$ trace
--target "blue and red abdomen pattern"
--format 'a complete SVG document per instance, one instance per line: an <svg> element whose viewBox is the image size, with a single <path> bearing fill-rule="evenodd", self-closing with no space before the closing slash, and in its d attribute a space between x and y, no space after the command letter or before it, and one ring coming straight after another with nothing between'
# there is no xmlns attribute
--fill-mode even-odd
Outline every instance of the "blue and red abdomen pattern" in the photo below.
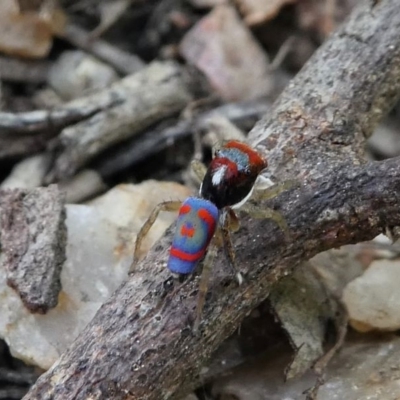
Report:
<svg viewBox="0 0 400 400"><path fill-rule="evenodd" d="M200 260L204 255L213 236L218 222L219 212L216 206L208 200L193 197L189 197L182 205L180 209L177 221L177 226L171 247L169 260L167 266L173 273L188 274L192 273Z"/></svg>

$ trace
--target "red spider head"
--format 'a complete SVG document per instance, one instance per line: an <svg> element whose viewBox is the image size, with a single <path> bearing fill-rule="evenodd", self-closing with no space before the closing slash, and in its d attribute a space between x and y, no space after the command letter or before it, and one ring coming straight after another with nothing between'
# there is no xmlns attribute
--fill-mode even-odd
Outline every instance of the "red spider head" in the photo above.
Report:
<svg viewBox="0 0 400 400"><path fill-rule="evenodd" d="M233 206L242 202L250 195L256 180L261 171L267 167L267 161L261 157L257 151L244 143L237 141L228 141L217 151L209 166L201 187L200 193L202 197L212 202L220 209L229 206Z"/></svg>

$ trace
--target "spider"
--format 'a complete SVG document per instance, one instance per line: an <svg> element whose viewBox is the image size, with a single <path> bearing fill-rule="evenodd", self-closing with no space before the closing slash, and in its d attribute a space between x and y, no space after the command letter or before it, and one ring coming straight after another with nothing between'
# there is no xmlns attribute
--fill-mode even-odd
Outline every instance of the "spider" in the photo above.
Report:
<svg viewBox="0 0 400 400"><path fill-rule="evenodd" d="M235 274L239 285L244 281L235 263L235 254L230 233L239 230L239 222L234 210L239 209L256 218L264 218L274 220L286 235L288 231L288 227L283 217L276 210L261 208L247 201L251 198L255 200L268 199L272 198L291 187L292 183L288 181L280 184L275 184L260 175L269 163L257 151L245 143L235 140L229 140L216 150L208 169L198 160L192 161L192 167L201 184L198 197L188 197L183 203L179 201L165 201L157 205L138 233L134 253L134 259L131 269L137 262L141 243L156 220L160 211L179 211L176 228L171 247L167 267L171 272L181 275L187 275L193 273L200 261L204 258L202 274L200 279L198 301L194 330L198 329L205 301L212 264L218 248L224 247L230 266ZM264 181L267 186L260 190L255 187Z"/></svg>

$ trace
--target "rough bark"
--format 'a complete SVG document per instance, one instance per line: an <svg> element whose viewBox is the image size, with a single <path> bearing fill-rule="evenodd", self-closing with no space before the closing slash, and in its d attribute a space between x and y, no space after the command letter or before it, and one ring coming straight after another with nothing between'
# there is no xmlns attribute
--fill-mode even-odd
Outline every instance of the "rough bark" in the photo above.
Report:
<svg viewBox="0 0 400 400"><path fill-rule="evenodd" d="M193 276L181 286L170 275L165 267L171 231L157 244L136 271L102 307L87 328L54 366L40 378L24 399L136 399L155 400L179 397L195 385L201 368L215 350L253 308L266 298L274 282L317 253L327 249L370 239L390 227L400 225L400 159L393 159L382 162L364 163L362 147L365 139L398 98L400 90L400 20L397 14L398 4L397 0L382 0L374 6L371 2L365 2L355 10L347 22L315 55L284 92L266 119L257 125L251 133L251 140L268 150L272 173L281 178L296 178L302 183L268 204L283 213L290 228L291 238L285 242L284 236L271 221L243 219L242 227L234 239L238 265L245 276L245 283L238 287L222 255L216 260L199 335L194 335L191 329L197 298L198 276Z"/></svg>
<svg viewBox="0 0 400 400"><path fill-rule="evenodd" d="M9 286L16 290L24 304L31 312L43 314L57 305L61 284L60 277L62 265L65 259L66 234L64 200L56 185L45 188L38 188L30 190L18 189L5 189L0 191L0 239L2 247L2 262L7 272L7 282Z"/></svg>

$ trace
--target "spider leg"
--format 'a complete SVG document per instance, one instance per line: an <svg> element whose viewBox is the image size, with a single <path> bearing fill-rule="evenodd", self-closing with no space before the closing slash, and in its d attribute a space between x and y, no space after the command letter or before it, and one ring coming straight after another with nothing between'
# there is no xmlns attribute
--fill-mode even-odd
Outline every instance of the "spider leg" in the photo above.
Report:
<svg viewBox="0 0 400 400"><path fill-rule="evenodd" d="M290 239L289 228L285 220L282 215L278 212L268 208L257 206L251 202L246 202L240 209L248 214L252 217L258 219L271 219L276 222L276 223L284 233L287 239ZM268 200L273 198L277 196L283 192L299 184L298 180L288 180L283 182L275 184L269 187L269 182L264 183L268 186L265 188L259 188L255 190L251 198L252 201L258 202L264 200ZM261 180L261 185L263 184Z"/></svg>
<svg viewBox="0 0 400 400"><path fill-rule="evenodd" d="M283 216L278 212L269 208L261 207L249 202L243 205L240 209L249 215L253 218L260 219L270 219L274 221L284 233L286 238L290 239L289 228Z"/></svg>
<svg viewBox="0 0 400 400"><path fill-rule="evenodd" d="M229 208L228 210L229 216L229 230L234 233L238 231L240 227L240 223L238 218L236 214L233 209Z"/></svg>
<svg viewBox="0 0 400 400"><path fill-rule="evenodd" d="M206 173L207 169L205 165L200 161L196 159L193 159L191 163L191 167L197 178L198 178L199 182L202 182Z"/></svg>
<svg viewBox="0 0 400 400"><path fill-rule="evenodd" d="M271 186L267 183L267 185L271 187L265 187L266 182L260 179L260 187L256 187L251 199L255 201L268 200L273 198L277 196L283 192L297 185L298 185L298 181L294 180L289 180L279 183L277 183Z"/></svg>
<svg viewBox="0 0 400 400"><path fill-rule="evenodd" d="M199 285L198 301L196 311L196 318L193 327L193 331L197 332L200 322L206 298L211 271L214 259L220 247L224 246L227 241L228 240L229 242L230 255L228 256L230 263L233 269L240 285L243 281L243 277L237 270L235 267L235 257L233 248L229 233L230 224L234 218L235 227L238 226L238 220L233 210L228 209L228 214L224 219L226 226L226 230L228 237L228 239L226 239L223 226L219 226L216 231L215 235L209 246L206 257L203 262L202 272Z"/></svg>
<svg viewBox="0 0 400 400"><path fill-rule="evenodd" d="M232 209L227 209L229 210L223 212L226 214L222 216L223 222L221 228L222 235L225 252L227 256L230 265L237 279L239 285L243 284L243 277L238 268L237 270L235 253L233 245L231 238L230 232L238 229L238 220L235 213Z"/></svg>
<svg viewBox="0 0 400 400"><path fill-rule="evenodd" d="M167 201L160 203L155 207L137 235L134 251L133 261L129 270L129 273L131 273L138 261L139 257L139 253L141 245L144 239L156 220L158 216L161 211L167 211L169 212L178 211L181 205L181 201Z"/></svg>
<svg viewBox="0 0 400 400"><path fill-rule="evenodd" d="M193 331L197 332L201 319L202 313L204 306L208 289L208 286L213 263L215 257L217 253L218 249L223 243L220 243L220 239L219 228L216 234L210 244L205 258L203 263L198 292L198 300L196 310L196 317L195 321L193 325Z"/></svg>

